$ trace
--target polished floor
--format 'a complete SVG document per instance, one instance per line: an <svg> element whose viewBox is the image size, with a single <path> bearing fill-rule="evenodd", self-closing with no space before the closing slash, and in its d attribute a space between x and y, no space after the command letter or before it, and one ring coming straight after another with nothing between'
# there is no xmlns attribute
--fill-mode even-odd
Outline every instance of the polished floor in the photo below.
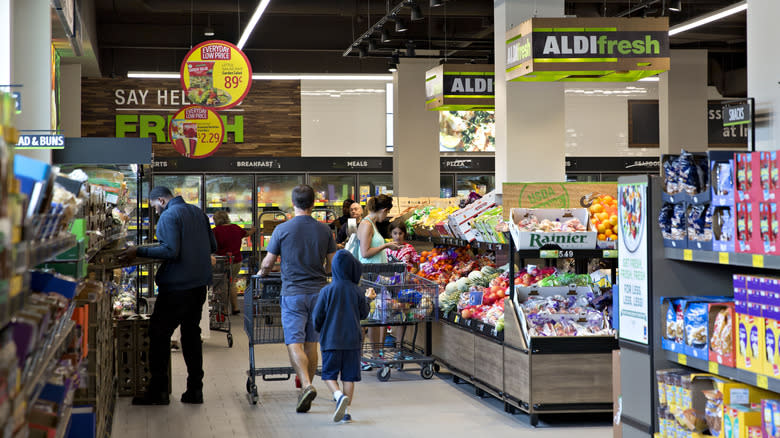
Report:
<svg viewBox="0 0 780 438"><path fill-rule="evenodd" d="M304 437L493 437L502 436L523 437L549 437L608 438L612 436L609 416L563 417L543 418L539 428L531 428L525 414L510 415L504 412L502 404L493 399L476 397L472 385L454 384L445 369L430 380L423 380L418 371L393 371L390 382L378 382L375 372L363 372L363 382L358 384L353 405L350 410L355 422L348 424L333 424L330 418L336 403L331 402L326 387L318 378L315 382L319 395L308 414L295 414L297 394L292 380L279 382L263 382L259 384L260 398L257 406L249 403L245 389L248 364L248 344L241 315L233 318L235 346L228 348L224 333L212 332L204 344L204 366L206 375L203 406L184 405L177 400L184 388L186 374L181 353L173 353L173 391L171 405L161 407L134 407L126 396L118 400L114 417L113 437L132 438L149 438ZM254 346L259 367L288 366L283 345Z"/></svg>

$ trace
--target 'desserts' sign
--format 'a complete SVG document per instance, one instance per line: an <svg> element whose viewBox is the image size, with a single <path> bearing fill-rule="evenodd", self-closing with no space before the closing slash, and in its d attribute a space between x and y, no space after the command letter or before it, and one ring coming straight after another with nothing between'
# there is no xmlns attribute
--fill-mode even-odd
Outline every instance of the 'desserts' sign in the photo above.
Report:
<svg viewBox="0 0 780 438"><path fill-rule="evenodd" d="M656 18L533 18L510 30L506 35L507 60L506 65L507 81L608 81L612 82L633 81L667 71L670 67L668 27L668 17Z"/></svg>
<svg viewBox="0 0 780 438"><path fill-rule="evenodd" d="M442 64L426 72L426 106L427 110L454 111L481 110L493 110L495 106L494 77L494 64Z"/></svg>

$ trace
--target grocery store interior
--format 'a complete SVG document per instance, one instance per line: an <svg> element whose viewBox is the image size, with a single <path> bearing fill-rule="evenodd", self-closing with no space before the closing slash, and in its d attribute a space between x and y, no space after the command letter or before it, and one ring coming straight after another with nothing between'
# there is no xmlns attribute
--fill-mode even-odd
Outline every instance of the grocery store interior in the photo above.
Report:
<svg viewBox="0 0 780 438"><path fill-rule="evenodd" d="M780 1L767 0L0 0L0 436L18 438L384 436L454 436L726 438L780 438L780 263L780 26ZM335 353L317 349L316 399L295 372L284 340L293 330L284 302L298 284L285 253L260 277L261 263L278 248L295 248L293 190L305 184L314 192L310 225L356 256L363 254L356 229L376 220L370 249L381 234L385 248L363 266L357 289L366 297L367 316L351 325L360 353L360 378L349 404L323 382ZM186 312L193 328L198 307L204 373L202 395L189 382L185 358L197 344L193 329L175 330L170 342L158 327ZM203 211L212 230L197 237L183 235L192 224L169 225L187 203ZM209 233L217 238L207 285L204 270ZM160 186L171 189L173 205L149 194ZM200 280L205 303L182 293ZM321 281L330 282L330 266L323 261Z"/></svg>

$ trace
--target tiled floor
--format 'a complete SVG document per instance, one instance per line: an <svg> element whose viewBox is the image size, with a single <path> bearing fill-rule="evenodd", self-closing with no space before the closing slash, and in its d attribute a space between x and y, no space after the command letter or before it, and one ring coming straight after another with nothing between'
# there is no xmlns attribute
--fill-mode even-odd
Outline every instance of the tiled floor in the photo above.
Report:
<svg viewBox="0 0 780 438"><path fill-rule="evenodd" d="M308 414L295 414L297 394L292 381L259 383L260 399L257 405L250 405L245 389L248 360L248 342L243 330L243 321L240 316L233 318L235 345L229 350L224 333L213 332L204 345L204 365L206 376L204 392L205 404L198 406L186 405L177 401L185 385L185 370L181 353L173 353L173 391L171 405L160 407L135 407L124 397L118 400L114 418L113 437L129 438L294 437L467 437L508 436L519 437L559 437L567 435L583 438L607 438L613 435L606 416L596 423L565 422L554 427L530 428L526 414L510 415L503 412L503 405L494 400L475 398L473 387L463 384L456 386L445 372L429 380L422 380L418 371L400 372L394 370L390 382L378 382L375 373L363 372L363 382L358 384L351 412L355 420L352 424L335 424L330 421L335 406L319 377L315 382L319 395ZM257 366L288 366L287 357L283 345L255 346Z"/></svg>

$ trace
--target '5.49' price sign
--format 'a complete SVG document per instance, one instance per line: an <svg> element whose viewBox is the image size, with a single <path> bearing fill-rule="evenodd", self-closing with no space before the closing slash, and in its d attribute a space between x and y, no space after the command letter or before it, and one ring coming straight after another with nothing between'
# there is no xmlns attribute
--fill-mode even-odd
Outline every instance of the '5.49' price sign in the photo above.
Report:
<svg viewBox="0 0 780 438"><path fill-rule="evenodd" d="M214 154L223 141L225 133L223 122L216 112L208 108L194 105L183 108L173 116L169 127L171 140L177 152L188 158L203 158Z"/></svg>

